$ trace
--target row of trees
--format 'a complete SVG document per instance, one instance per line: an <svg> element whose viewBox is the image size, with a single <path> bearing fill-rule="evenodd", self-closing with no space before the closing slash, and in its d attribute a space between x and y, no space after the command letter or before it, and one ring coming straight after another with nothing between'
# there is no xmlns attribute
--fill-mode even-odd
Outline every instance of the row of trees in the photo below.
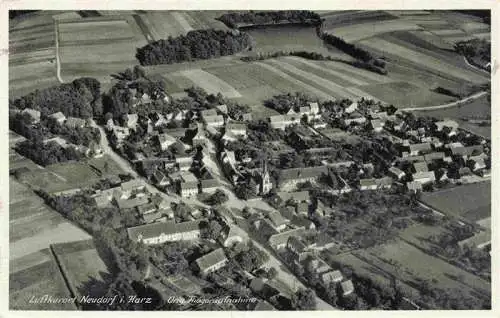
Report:
<svg viewBox="0 0 500 318"><path fill-rule="evenodd" d="M271 11L260 11L256 12L251 10L247 12L233 12L224 14L217 19L224 23L231 28L238 28L238 26L242 24L251 25L261 25L281 23L298 23L312 25L319 25L321 22L321 17L315 12L304 10L293 10Z"/></svg>
<svg viewBox="0 0 500 318"><path fill-rule="evenodd" d="M60 112L67 116L85 118L100 117L103 113L103 109L101 99L100 82L94 78L82 77L71 82L40 90L36 90L28 95L9 101L9 107L21 109L30 108L40 111L44 115L49 115L53 113Z"/></svg>
<svg viewBox="0 0 500 318"><path fill-rule="evenodd" d="M168 64L194 60L195 59L206 59L235 54L251 46L251 39L248 34L241 32L235 32L210 29L205 30L199 30L191 31L184 35L174 38L171 37L150 43L143 47L137 49L136 57L139 61L141 65L149 65Z"/></svg>

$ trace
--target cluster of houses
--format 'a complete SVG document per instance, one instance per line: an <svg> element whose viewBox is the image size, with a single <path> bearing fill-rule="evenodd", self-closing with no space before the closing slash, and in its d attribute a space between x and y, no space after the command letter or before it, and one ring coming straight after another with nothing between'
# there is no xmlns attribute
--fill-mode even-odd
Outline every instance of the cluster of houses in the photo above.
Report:
<svg viewBox="0 0 500 318"><path fill-rule="evenodd" d="M144 183L138 179L134 179L120 184L114 184L114 186L108 189L95 191L92 197L95 203L98 208L104 208L114 206L120 209L132 209L143 223L148 224L158 222L166 222L174 219L174 212L169 201L158 195L152 195L148 192Z"/></svg>
<svg viewBox="0 0 500 318"><path fill-rule="evenodd" d="M285 114L275 115L269 117L269 121L272 128L284 130L287 127L295 124L299 124L304 117L309 122L311 122L319 127L326 125L321 119L321 111L319 106L317 102L312 102L307 106L300 107L298 111L296 111L292 108Z"/></svg>

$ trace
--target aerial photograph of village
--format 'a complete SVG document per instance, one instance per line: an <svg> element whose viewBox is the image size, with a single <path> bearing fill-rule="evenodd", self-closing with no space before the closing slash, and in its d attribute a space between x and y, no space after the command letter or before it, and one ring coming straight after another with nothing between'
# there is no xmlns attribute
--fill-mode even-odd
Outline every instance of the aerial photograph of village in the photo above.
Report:
<svg viewBox="0 0 500 318"><path fill-rule="evenodd" d="M491 10L257 10L253 11L53 10L9 10L9 128L9 272L9 310L105 310L208 311L491 310Z"/></svg>

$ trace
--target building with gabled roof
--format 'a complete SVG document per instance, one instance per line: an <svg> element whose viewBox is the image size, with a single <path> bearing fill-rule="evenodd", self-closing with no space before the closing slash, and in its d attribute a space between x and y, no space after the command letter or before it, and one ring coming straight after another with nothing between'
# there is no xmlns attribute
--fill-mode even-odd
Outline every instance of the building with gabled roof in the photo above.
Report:
<svg viewBox="0 0 500 318"><path fill-rule="evenodd" d="M215 179L205 179L207 180L202 180L200 181L201 191L203 193L207 193L212 194L210 193L215 193L216 191L220 186L219 182Z"/></svg>
<svg viewBox="0 0 500 318"><path fill-rule="evenodd" d="M65 122L65 126L66 126L73 129L79 127L77 128L82 128L86 126L86 122L84 119L72 117L68 117Z"/></svg>
<svg viewBox="0 0 500 318"><path fill-rule="evenodd" d="M206 125L210 127L220 127L224 125L224 120L223 116L219 115L216 115L212 116L204 116L203 119Z"/></svg>
<svg viewBox="0 0 500 318"><path fill-rule="evenodd" d="M274 211L269 213L268 214L267 216L270 221L271 225L278 231L281 231L285 229L290 222L291 221L283 217L280 213Z"/></svg>
<svg viewBox="0 0 500 318"><path fill-rule="evenodd" d="M166 133L164 133L156 136L156 139L158 144L162 151L163 151L167 150L170 146L177 142L177 139L170 135Z"/></svg>
<svg viewBox="0 0 500 318"><path fill-rule="evenodd" d="M304 231L304 228L298 228L287 231L275 234L270 236L268 240L269 245L274 248L279 250L280 249L285 248L289 237L294 236L302 236Z"/></svg>
<svg viewBox="0 0 500 318"><path fill-rule="evenodd" d="M395 179L399 180L405 176L405 173L403 171L396 167L390 167L388 170L389 174L391 174Z"/></svg>
<svg viewBox="0 0 500 318"><path fill-rule="evenodd" d="M41 114L41 112L37 110L30 108L26 108L21 111L22 114L28 114L32 119L34 123L36 123L40 122Z"/></svg>
<svg viewBox="0 0 500 318"><path fill-rule="evenodd" d="M435 181L435 176L434 172L430 171L425 171L427 172L419 172L415 173L412 175L413 179L413 181L418 182L422 184L431 183Z"/></svg>
<svg viewBox="0 0 500 318"><path fill-rule="evenodd" d="M328 272L327 272L320 275L320 280L324 287L328 288L331 282L332 283L338 283L342 281L343 280L343 276L340 270L333 270Z"/></svg>
<svg viewBox="0 0 500 318"><path fill-rule="evenodd" d="M199 220L179 223L171 222L160 222L127 228L128 235L131 240L139 242L140 241L147 245L160 244L165 242L169 242L185 240L193 240L199 238L200 234L200 222L206 222L206 220Z"/></svg>
<svg viewBox="0 0 500 318"><path fill-rule="evenodd" d="M63 124L66 119L66 116L61 112L57 112L48 116L48 118L50 118L57 122L57 123L62 124Z"/></svg>
<svg viewBox="0 0 500 318"><path fill-rule="evenodd" d="M341 283L341 288L343 296L346 296L353 293L354 291L354 286L351 280L348 280Z"/></svg>
<svg viewBox="0 0 500 318"><path fill-rule="evenodd" d="M415 144L410 144L409 148L411 157L412 156L417 155L427 152L428 152L432 150L430 143L417 143Z"/></svg>
<svg viewBox="0 0 500 318"><path fill-rule="evenodd" d="M222 248L219 248L199 258L195 262L199 270L202 275L206 275L219 269L223 267L227 264L228 260Z"/></svg>
<svg viewBox="0 0 500 318"><path fill-rule="evenodd" d="M328 174L328 168L325 166L317 166L313 167L297 168L286 169L282 169L279 173L279 183L278 187L280 190L289 191L294 189L297 185L299 183L309 182L314 183L323 175Z"/></svg>
<svg viewBox="0 0 500 318"><path fill-rule="evenodd" d="M428 170L429 172L428 167L426 162L414 162L413 165L413 167L416 173L423 172L427 172Z"/></svg>
<svg viewBox="0 0 500 318"><path fill-rule="evenodd" d="M381 132L383 130L384 124L381 120L377 119L373 119L375 120L371 120L370 122L372 129L376 132Z"/></svg>
<svg viewBox="0 0 500 318"><path fill-rule="evenodd" d="M361 191L370 190L376 190L378 186L377 185L376 181L374 178L371 178L367 179L360 179L360 189Z"/></svg>
<svg viewBox="0 0 500 318"><path fill-rule="evenodd" d="M179 186L179 195L180 193L181 197L186 198L193 196L194 196L199 192L198 189L198 182L181 182Z"/></svg>
<svg viewBox="0 0 500 318"><path fill-rule="evenodd" d="M443 121L438 121L433 124L436 126L436 131L443 131L441 130L445 127L451 128L450 129L454 130L458 129L459 126L457 122L452 120L445 120Z"/></svg>
<svg viewBox="0 0 500 318"><path fill-rule="evenodd" d="M422 191L422 183L421 183L417 181L410 181L412 182L407 182L406 187L407 185L408 190L413 192Z"/></svg>
<svg viewBox="0 0 500 318"><path fill-rule="evenodd" d="M148 198L144 196L140 196L142 197L138 197L130 199L121 199L115 200L116 204L119 209L131 209L148 203Z"/></svg>

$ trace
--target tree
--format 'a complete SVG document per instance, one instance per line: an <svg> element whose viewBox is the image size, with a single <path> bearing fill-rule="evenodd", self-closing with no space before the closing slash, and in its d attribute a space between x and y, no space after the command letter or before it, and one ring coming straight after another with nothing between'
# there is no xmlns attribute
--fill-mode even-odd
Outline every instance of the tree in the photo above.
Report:
<svg viewBox="0 0 500 318"><path fill-rule="evenodd" d="M219 222L218 222L215 220L211 220L205 229L203 237L209 239L215 240L216 239L220 236L223 229Z"/></svg>
<svg viewBox="0 0 500 318"><path fill-rule="evenodd" d="M227 195L223 190L218 189L205 201L207 204L214 205L220 205L224 203L229 199Z"/></svg>
<svg viewBox="0 0 500 318"><path fill-rule="evenodd" d="M316 300L314 291L311 289L306 289L300 288L296 293L292 295L292 307L296 310L315 310L316 308Z"/></svg>

